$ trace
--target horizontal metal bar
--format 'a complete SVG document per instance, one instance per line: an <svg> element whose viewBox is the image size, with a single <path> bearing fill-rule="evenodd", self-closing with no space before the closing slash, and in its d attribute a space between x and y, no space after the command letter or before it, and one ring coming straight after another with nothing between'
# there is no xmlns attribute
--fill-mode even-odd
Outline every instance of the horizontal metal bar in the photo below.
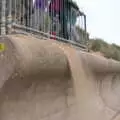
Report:
<svg viewBox="0 0 120 120"><path fill-rule="evenodd" d="M37 34L43 36L47 38L54 37L57 39L55 40L61 41L67 43L69 43L76 46L80 47L84 49L88 49L87 48L86 46L76 42L69 40L56 36L52 35L48 33L43 32L32 28L21 25L13 23L15 24L12 25L14 29L17 29L25 31L29 33L29 32L33 34Z"/></svg>

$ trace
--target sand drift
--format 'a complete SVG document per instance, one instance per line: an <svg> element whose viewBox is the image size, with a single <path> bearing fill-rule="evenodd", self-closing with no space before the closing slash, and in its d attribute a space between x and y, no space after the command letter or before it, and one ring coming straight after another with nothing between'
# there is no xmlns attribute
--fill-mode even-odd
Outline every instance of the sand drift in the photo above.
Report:
<svg viewBox="0 0 120 120"><path fill-rule="evenodd" d="M32 37L34 36L20 35L10 35L8 36L0 37L0 43L4 43L5 47L5 50L0 52L0 120L120 120L119 111L120 113L120 63L113 60L108 60L103 57L96 56L89 53L79 51L69 45L65 44L52 40L42 40Z"/></svg>

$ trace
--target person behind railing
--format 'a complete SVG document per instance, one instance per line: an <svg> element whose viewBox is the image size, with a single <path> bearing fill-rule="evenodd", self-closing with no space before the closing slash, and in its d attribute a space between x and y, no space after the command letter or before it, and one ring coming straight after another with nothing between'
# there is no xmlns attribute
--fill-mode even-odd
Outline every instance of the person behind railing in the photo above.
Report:
<svg viewBox="0 0 120 120"><path fill-rule="evenodd" d="M58 36L59 35L60 27L60 23L59 25L60 21L59 22L60 11L61 5L60 4L61 0L50 0L49 9L49 15L51 20L51 24L50 28L51 26L50 30L50 34Z"/></svg>
<svg viewBox="0 0 120 120"><path fill-rule="evenodd" d="M67 8L69 0L61 0L61 5L60 18L61 29L60 33L60 37L62 37L66 39L68 39L69 38L67 28L67 23L68 15Z"/></svg>
<svg viewBox="0 0 120 120"><path fill-rule="evenodd" d="M45 29L46 28L45 21L47 18L48 17L46 11L45 13L45 8L46 8L48 4L48 0L35 0L34 3L34 12L31 18L31 27L37 30L40 30L44 32L48 32L50 30L47 30L50 28L48 27L48 29ZM48 26L49 26L49 24L47 25Z"/></svg>
<svg viewBox="0 0 120 120"><path fill-rule="evenodd" d="M18 6L20 7L20 12L19 10L20 14L21 15L23 15L19 17L21 17L21 24L24 23L25 23L25 26L30 27L30 22L31 16L33 13L33 0L21 0L21 3L19 4L20 0L17 0L19 5ZM14 0L14 4L16 4L16 3L15 0ZM16 5L14 6L18 7ZM21 4L21 5L20 6L20 4ZM17 8L16 7L16 9L17 9ZM25 10L25 11L24 12L24 10ZM17 13L16 12L16 14L17 14ZM19 14L19 13L18 12L18 14Z"/></svg>
<svg viewBox="0 0 120 120"><path fill-rule="evenodd" d="M80 38L78 34L76 28L76 24L75 26L77 19L77 18L79 15L79 9L75 3L71 2L69 2L68 9L68 18L67 29L69 37L69 39L73 41L80 42Z"/></svg>
<svg viewBox="0 0 120 120"><path fill-rule="evenodd" d="M59 27L58 32L59 30L59 36L63 38L68 39L67 28L67 24L66 11L65 13L66 9L66 5L68 4L66 4L68 0L51 0L49 8L49 12L51 20L52 20L52 24L54 24L54 20L53 19L57 17L58 17L59 21Z"/></svg>

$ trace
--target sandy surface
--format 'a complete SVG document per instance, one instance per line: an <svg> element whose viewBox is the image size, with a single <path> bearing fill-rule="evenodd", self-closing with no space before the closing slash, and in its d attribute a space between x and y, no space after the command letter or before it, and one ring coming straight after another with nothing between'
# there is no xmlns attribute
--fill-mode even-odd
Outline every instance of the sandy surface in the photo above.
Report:
<svg viewBox="0 0 120 120"><path fill-rule="evenodd" d="M119 120L120 102L120 93L119 95L120 83L119 85L120 77L119 75L120 71L120 63L115 61L104 59L106 58L87 53L78 51L71 46L54 41L50 40L40 40L35 38L31 36L19 35L13 35L2 38L0 38L0 42L5 43L6 47L5 51L0 53L0 120L75 120Z"/></svg>

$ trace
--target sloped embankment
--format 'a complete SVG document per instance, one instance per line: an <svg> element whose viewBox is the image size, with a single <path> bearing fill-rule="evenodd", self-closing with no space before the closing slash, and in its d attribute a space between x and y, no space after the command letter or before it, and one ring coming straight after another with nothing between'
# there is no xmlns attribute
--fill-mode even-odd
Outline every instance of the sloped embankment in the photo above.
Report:
<svg viewBox="0 0 120 120"><path fill-rule="evenodd" d="M120 81L119 75L120 71L120 63L115 61L105 59L105 58L93 55L88 53L82 52L76 50L71 46L54 41L46 41L37 39L31 36L19 35L10 35L12 36L1 37L0 42L5 43L6 47L5 51L0 53L0 120L57 120L96 120L109 120L113 119L118 120L119 118L120 105L119 101L120 97L119 91L120 87L119 81Z"/></svg>

